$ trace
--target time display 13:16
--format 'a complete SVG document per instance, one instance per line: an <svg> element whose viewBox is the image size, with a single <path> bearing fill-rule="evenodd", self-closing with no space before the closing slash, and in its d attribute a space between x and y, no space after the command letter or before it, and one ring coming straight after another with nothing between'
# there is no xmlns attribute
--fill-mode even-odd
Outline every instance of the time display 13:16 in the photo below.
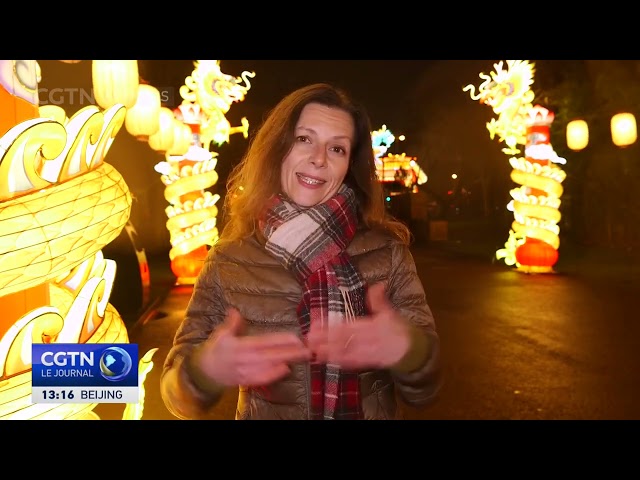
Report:
<svg viewBox="0 0 640 480"><path fill-rule="evenodd" d="M62 389L60 390L42 390L39 392L42 400L70 400L74 399L75 395L73 390L66 390Z"/></svg>

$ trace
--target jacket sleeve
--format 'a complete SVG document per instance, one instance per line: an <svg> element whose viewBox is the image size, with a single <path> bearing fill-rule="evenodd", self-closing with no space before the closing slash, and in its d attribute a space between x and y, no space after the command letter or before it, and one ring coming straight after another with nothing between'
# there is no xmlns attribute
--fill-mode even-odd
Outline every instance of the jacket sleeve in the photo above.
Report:
<svg viewBox="0 0 640 480"><path fill-rule="evenodd" d="M414 407L424 406L433 403L437 398L441 385L440 343L432 313L427 301L423 286L417 272L415 262L408 247L403 245L393 246L392 265L387 292L391 301L403 318L409 322L412 339L411 347L403 359L391 369L398 393L407 404Z"/></svg>
<svg viewBox="0 0 640 480"><path fill-rule="evenodd" d="M191 298L185 313L185 317L176 332L172 346L165 360L160 381L161 395L166 407L172 414L181 419L195 419L204 418L213 406L218 403L224 392L224 387L206 381L199 375L192 361L200 346L225 319L227 306L223 292L219 282L216 265L217 259L212 249L206 260L194 286Z"/></svg>

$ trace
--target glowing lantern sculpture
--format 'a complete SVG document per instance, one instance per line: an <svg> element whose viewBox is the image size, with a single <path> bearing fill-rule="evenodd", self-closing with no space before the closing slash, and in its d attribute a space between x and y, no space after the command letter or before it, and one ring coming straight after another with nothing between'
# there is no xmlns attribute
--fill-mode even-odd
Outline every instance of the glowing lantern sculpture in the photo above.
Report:
<svg viewBox="0 0 640 480"><path fill-rule="evenodd" d="M469 91L471 98L491 107L498 116L486 124L492 139L496 136L507 145L502 151L511 157L509 161L512 168L511 179L522 186L511 190L512 199L507 208L514 212L514 220L505 247L496 251L496 258L526 273L551 273L558 258L559 238L560 200L563 190L561 183L567 176L557 164L564 164L566 160L556 155L549 141L549 128L554 118L553 113L543 107L531 105L535 95L529 87L533 84L534 64L520 60L507 60L507 68L503 69L503 62L494 65L495 71L488 75L482 73L478 76L484 80L475 94L475 85L466 85L462 91ZM516 156L521 153L521 145L525 146L525 157Z"/></svg>
<svg viewBox="0 0 640 480"><path fill-rule="evenodd" d="M218 153L209 151L212 143L221 144L228 141L231 134L240 133L248 137L248 123L245 117L241 121L242 126L232 128L225 115L233 103L243 101L246 93L250 88L248 77L255 77L254 72L244 72L240 78L221 73L219 60L201 60L194 62L195 68L180 90L183 102L174 112L177 123L188 127L189 142L185 153L177 143L185 136L178 132L174 139L174 145L166 152L166 161L160 163L154 167L161 175L161 180L165 185L165 198L171 204L165 209L168 217L167 228L170 233L171 249L169 253L172 271L176 275L178 284L193 284L202 267L204 259L210 246L214 245L218 238L218 231L216 225L218 211L216 203L221 197L206 190L217 183L218 175L215 170Z"/></svg>
<svg viewBox="0 0 640 480"><path fill-rule="evenodd" d="M0 62L0 104L3 108L0 112L0 136L20 122L39 117L38 110L39 99L37 90L41 75L40 68L37 62L33 60L5 60Z"/></svg>
<svg viewBox="0 0 640 480"><path fill-rule="evenodd" d="M385 155L389 148L395 142L395 137L390 130L388 130L386 125L382 125L380 129L371 132L372 144L376 162L377 169L380 169L382 165L381 157Z"/></svg>
<svg viewBox="0 0 640 480"><path fill-rule="evenodd" d="M561 217L559 210L561 196L563 192L562 183L566 177L565 172L556 165L566 163L565 159L557 155L551 146L549 128L554 119L554 113L537 105L529 110L526 120L527 130L527 141L524 158L511 158L510 163L514 169L511 174L512 180L522 186L511 191L512 201L510 205L515 217L512 227L515 234L524 238L524 242L515 249L515 256L519 269L533 273L549 273L558 260L559 236L558 223Z"/></svg>
<svg viewBox="0 0 640 480"><path fill-rule="evenodd" d="M103 160L124 122L126 109L121 105L114 105L102 111L96 106L87 106L68 118L60 107L49 105L39 111L37 91L39 68L36 61L1 60L0 73L12 72L13 77L2 76L0 105L2 112L17 112L14 125L0 133L0 302L0 419L96 419L95 403L77 404L31 403L31 349L33 343L128 343L128 334L121 317L109 301L116 270L115 262L103 257L102 248L117 237L127 222L131 207L131 196L125 181L115 168ZM137 419L143 408L138 403L135 410L130 409L122 418ZM149 369L150 351L140 365L144 375Z"/></svg>

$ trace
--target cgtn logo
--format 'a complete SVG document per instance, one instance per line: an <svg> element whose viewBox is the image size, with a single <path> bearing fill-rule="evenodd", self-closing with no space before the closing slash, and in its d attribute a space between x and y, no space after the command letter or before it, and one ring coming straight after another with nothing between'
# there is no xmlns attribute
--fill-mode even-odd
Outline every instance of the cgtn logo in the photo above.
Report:
<svg viewBox="0 0 640 480"><path fill-rule="evenodd" d="M137 403L139 399L138 348L136 344L34 344L32 346L32 400L50 403L65 401L69 403Z"/></svg>

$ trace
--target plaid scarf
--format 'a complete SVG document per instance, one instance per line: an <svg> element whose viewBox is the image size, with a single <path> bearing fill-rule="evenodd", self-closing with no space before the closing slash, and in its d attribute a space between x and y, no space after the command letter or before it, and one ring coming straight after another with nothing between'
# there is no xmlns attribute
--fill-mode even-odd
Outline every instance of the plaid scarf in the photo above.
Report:
<svg viewBox="0 0 640 480"><path fill-rule="evenodd" d="M365 285L345 250L356 233L357 219L354 191L344 184L333 198L324 203L310 208L302 208L279 195L268 205L260 227L267 240L266 249L294 274L303 287L303 295L297 309L297 315L305 340L312 324L327 328L341 322L355 321L355 317L365 315ZM336 365L311 363L311 419L362 419L358 373L343 371Z"/></svg>

